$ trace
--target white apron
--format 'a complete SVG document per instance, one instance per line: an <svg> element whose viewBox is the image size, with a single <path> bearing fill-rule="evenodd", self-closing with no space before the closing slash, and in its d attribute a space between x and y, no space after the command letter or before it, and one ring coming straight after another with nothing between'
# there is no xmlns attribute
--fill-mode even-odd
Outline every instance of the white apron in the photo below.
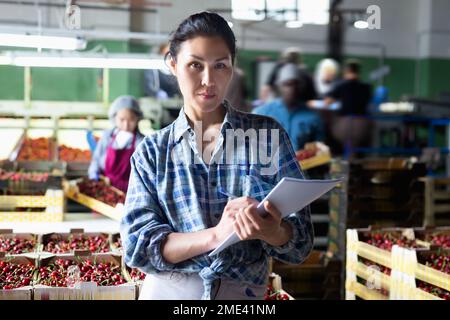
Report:
<svg viewBox="0 0 450 320"><path fill-rule="evenodd" d="M139 300L200 300L203 294L203 281L197 273L190 274L173 271L155 274L147 274L141 289ZM211 295L213 300L263 300L266 289L266 285L250 285L226 279L220 279L214 282Z"/></svg>

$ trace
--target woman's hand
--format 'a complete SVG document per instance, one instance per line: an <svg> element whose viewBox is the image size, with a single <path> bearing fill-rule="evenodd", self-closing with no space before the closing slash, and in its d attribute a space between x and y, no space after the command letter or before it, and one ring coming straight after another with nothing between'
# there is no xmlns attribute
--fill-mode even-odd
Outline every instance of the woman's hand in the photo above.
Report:
<svg viewBox="0 0 450 320"><path fill-rule="evenodd" d="M235 221L233 226L235 231L241 240L260 239L274 246L281 246L290 240L294 234L291 226L282 220L281 214L276 207L269 202L267 200L264 204L265 211L269 214L263 218L257 211L255 202L244 208L242 206L239 211L235 216Z"/></svg>
<svg viewBox="0 0 450 320"><path fill-rule="evenodd" d="M229 201L225 207L220 221L214 228L215 240L217 243L217 245L227 238L234 230L234 226L236 214L238 213L241 208L245 208L253 204L259 203L254 199L247 197L241 197Z"/></svg>

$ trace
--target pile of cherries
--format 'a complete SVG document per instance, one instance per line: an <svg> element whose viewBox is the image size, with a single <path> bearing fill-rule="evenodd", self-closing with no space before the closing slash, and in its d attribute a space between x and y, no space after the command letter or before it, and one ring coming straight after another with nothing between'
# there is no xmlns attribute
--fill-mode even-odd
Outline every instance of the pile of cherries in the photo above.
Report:
<svg viewBox="0 0 450 320"><path fill-rule="evenodd" d="M0 289L9 290L31 285L34 273L36 269L32 263L24 264L18 264L10 262L4 261L0 261Z"/></svg>
<svg viewBox="0 0 450 320"><path fill-rule="evenodd" d="M142 272L135 268L132 268L129 272L130 276L133 281L140 281L145 280L146 274Z"/></svg>
<svg viewBox="0 0 450 320"><path fill-rule="evenodd" d="M119 203L125 203L125 193L119 192L115 189L108 185L102 180L96 181L94 180L84 179L78 183L78 187L80 192L90 197L94 198L111 206L115 207Z"/></svg>
<svg viewBox="0 0 450 320"><path fill-rule="evenodd" d="M436 245L444 248L445 249L450 249L450 234L435 234L437 235L433 235L429 241L430 241L432 245Z"/></svg>
<svg viewBox="0 0 450 320"><path fill-rule="evenodd" d="M68 253L74 250L88 250L92 253L102 253L109 252L110 248L108 238L104 235L89 236L82 234L76 234L70 235L67 239L63 239L62 235L55 234L50 237L48 242L44 244L44 251L55 253Z"/></svg>
<svg viewBox="0 0 450 320"><path fill-rule="evenodd" d="M0 252L5 252L8 254L19 254L33 252L36 244L36 241L33 239L23 239L15 237L10 238L2 236L0 236Z"/></svg>
<svg viewBox="0 0 450 320"><path fill-rule="evenodd" d="M273 286L272 285L268 285L267 288L267 290L264 296L264 300L289 300L289 296L286 294L278 290L279 291L274 290Z"/></svg>
<svg viewBox="0 0 450 320"><path fill-rule="evenodd" d="M418 248L418 245L415 240L410 240L403 236L387 232L374 232L370 234L369 239L365 241L371 245L373 245L379 248L384 250L391 251L393 246L396 245L406 248Z"/></svg>
<svg viewBox="0 0 450 320"><path fill-rule="evenodd" d="M69 268L72 266L77 266L79 270L79 281L88 282L95 282L99 286L111 286L124 284L126 281L122 275L121 271L121 267L110 262L93 262L89 260L78 261L67 259L56 259L54 262L46 266L39 267L39 283L45 285L56 287L69 287L70 281L74 281L68 275Z"/></svg>

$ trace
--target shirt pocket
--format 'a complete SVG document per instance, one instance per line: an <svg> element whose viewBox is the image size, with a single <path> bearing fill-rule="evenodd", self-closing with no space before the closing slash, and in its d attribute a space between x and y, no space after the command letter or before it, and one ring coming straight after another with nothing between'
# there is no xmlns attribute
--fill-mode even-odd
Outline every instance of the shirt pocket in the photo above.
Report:
<svg viewBox="0 0 450 320"><path fill-rule="evenodd" d="M227 165L218 179L218 190L221 195L227 197L248 197L253 198L260 202L271 191L274 186L274 184L264 180L260 175L250 174L248 169L245 169L238 165Z"/></svg>

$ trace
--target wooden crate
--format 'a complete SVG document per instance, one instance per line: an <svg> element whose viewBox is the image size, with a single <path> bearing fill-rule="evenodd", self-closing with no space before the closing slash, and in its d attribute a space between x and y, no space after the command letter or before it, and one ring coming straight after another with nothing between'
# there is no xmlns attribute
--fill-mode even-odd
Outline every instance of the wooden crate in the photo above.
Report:
<svg viewBox="0 0 450 320"><path fill-rule="evenodd" d="M391 252L376 247L360 240L360 233L368 230L348 229L347 234L346 284L345 285L347 300L353 300L357 297L364 299L387 300L385 299L397 300L406 299L437 300L441 299L422 290L417 287L417 281L422 281L431 285L450 291L450 275L444 273L431 268L419 262L418 256L429 251L429 248L409 249L404 248L394 245ZM378 270L378 266L389 268L391 272L389 276ZM357 281L357 277L366 280L373 288L365 286ZM359 260L360 257L372 262L374 266L367 266ZM379 288L389 291L389 296L383 295L378 292Z"/></svg>
<svg viewBox="0 0 450 320"><path fill-rule="evenodd" d="M118 203L115 208L94 198L88 196L80 192L77 183L81 180L77 179L78 180L63 181L63 186L65 195L69 198L97 212L117 221L121 220L123 214L124 206L122 203ZM121 192L120 189L116 191Z"/></svg>
<svg viewBox="0 0 450 320"><path fill-rule="evenodd" d="M63 221L63 217L65 210L65 199L63 190L48 189L44 196L24 196L4 195L0 196L0 222L59 222ZM23 211L14 211L16 208L40 208L44 211L31 212Z"/></svg>
<svg viewBox="0 0 450 320"><path fill-rule="evenodd" d="M349 166L348 172L348 199L347 203L348 213L348 227L353 228L358 228L376 224L387 226L410 226L422 226L424 211L424 188L419 179L426 175L426 167L424 163L416 163L408 159L398 158L388 159L365 159L352 161Z"/></svg>
<svg viewBox="0 0 450 320"><path fill-rule="evenodd" d="M445 214L450 217L450 178L441 178L425 177L420 179L425 185L425 216L423 226L434 226L439 219L435 219L437 215L441 216ZM449 223L450 219L447 219L445 223Z"/></svg>
<svg viewBox="0 0 450 320"><path fill-rule="evenodd" d="M292 265L274 261L273 266L273 271L282 277L284 290L286 290L297 299L314 299L312 300L336 299L340 299L340 282L341 262L337 259L330 259L319 251L313 251L306 261L299 265Z"/></svg>

